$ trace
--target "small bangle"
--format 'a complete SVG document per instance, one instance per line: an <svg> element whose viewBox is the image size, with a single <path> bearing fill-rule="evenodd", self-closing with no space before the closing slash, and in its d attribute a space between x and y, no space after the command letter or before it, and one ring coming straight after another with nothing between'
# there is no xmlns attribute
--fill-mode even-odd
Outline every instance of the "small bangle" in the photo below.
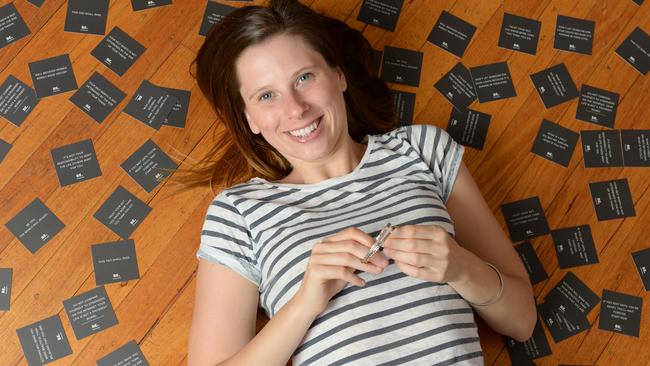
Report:
<svg viewBox="0 0 650 366"><path fill-rule="evenodd" d="M482 307L491 305L497 302L500 298L503 292L504 286L504 281L501 272L494 265L490 264L492 263L484 262L495 271L498 276L500 286L496 296L486 302L480 303L475 303L468 301L469 305L475 306Z"/></svg>

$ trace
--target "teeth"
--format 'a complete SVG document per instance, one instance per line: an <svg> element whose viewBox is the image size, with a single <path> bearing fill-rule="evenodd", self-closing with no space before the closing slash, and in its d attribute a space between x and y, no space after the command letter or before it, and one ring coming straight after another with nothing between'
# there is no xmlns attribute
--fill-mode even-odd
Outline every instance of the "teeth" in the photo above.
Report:
<svg viewBox="0 0 650 366"><path fill-rule="evenodd" d="M308 135L317 128L319 120L313 122L313 123L306 127L298 130L290 131L289 133L294 136L299 137L304 137Z"/></svg>

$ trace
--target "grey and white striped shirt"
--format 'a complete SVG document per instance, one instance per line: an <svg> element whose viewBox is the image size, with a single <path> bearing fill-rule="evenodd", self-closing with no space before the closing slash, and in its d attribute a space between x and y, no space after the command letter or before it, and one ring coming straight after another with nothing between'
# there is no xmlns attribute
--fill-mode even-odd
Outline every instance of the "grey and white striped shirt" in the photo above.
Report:
<svg viewBox="0 0 650 366"><path fill-rule="evenodd" d="M354 226L373 236L388 222L394 225L423 224L438 224L453 235L454 227L445 206L462 159L463 147L452 140L444 130L430 125L415 125L397 129L385 134L366 137L367 149L359 165L349 174L312 184L279 184L256 178L225 190L218 195L209 207L197 257L227 266L259 287L261 305L271 318L292 297L299 287L313 244L348 227ZM484 362L471 307L449 285L427 282L406 276L392 263L380 274L358 273L367 282L364 287L349 285L332 298L326 310L314 321L293 357L293 365L480 365Z"/></svg>

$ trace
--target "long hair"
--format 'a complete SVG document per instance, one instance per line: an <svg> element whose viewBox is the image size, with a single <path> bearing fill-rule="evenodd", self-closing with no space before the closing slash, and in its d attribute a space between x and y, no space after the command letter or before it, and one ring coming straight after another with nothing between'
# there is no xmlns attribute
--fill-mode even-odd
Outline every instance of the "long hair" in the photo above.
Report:
<svg viewBox="0 0 650 366"><path fill-rule="evenodd" d="M249 6L234 10L211 29L194 62L198 85L214 108L225 129L221 134L215 135L216 144L194 169L187 183L191 186L209 182L210 186L227 187L246 180L256 175L269 180L277 180L286 176L292 168L289 162L259 134L252 133L246 120L235 64L240 54L249 46L258 44L272 36L283 33L302 37L316 51L320 53L330 67L339 67L346 76L348 87L344 94L347 112L349 133L353 140L359 142L368 134L377 134L387 132L393 128L395 119L392 96L386 84L375 76L370 75L373 68L373 51L371 45L360 32L351 28L341 21L319 14L295 0L272 0L269 7Z"/></svg>

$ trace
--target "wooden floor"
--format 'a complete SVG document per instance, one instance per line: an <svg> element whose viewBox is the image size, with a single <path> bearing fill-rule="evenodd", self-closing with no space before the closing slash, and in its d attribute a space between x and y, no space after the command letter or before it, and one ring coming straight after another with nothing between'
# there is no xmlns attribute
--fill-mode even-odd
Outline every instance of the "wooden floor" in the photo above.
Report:
<svg viewBox="0 0 650 366"><path fill-rule="evenodd" d="M118 25L148 49L126 74L119 78L89 55L102 36L62 32L67 7L64 0L47 0L40 9L22 0L14 1L33 34L0 51L0 82L12 75L32 86L27 63L69 52L79 86L96 70L127 93L127 97L103 123L98 125L67 100L72 93L44 98L20 128L0 119L0 138L14 145L0 166L0 266L14 268L11 311L0 312L0 365L26 365L15 329L59 313L72 346L73 354L51 364L94 365L96 360L131 340L137 341L152 366L185 364L197 264L195 257L203 217L213 194L206 188L184 191L169 182L148 194L119 167L129 154L150 138L184 166L201 157L212 142L212 134L220 125L187 70L203 40L198 31L206 4L206 0L175 0L173 5L133 13L129 0L111 0L107 30ZM499 221L505 227L499 206L503 203L534 196L540 197L551 228L590 224L601 263L572 269L599 296L604 288L644 297L640 339L598 330L598 307L589 314L591 329L556 345L547 333L554 354L535 361L540 365L574 364L587 365L650 365L650 317L647 305L650 299L635 270L630 253L650 246L647 238L650 174L643 168L584 169L579 146L567 169L528 152L543 117L576 131L595 127L575 119L576 100L545 110L528 75L564 61L578 87L584 83L619 93L621 97L615 128L649 129L650 77L640 75L613 51L636 26L650 31L650 1L639 7L631 0L508 0L406 0L395 32L390 32L356 21L362 0L307 0L303 1L362 30L377 50L387 45L423 51L423 71L419 89L394 84L393 89L417 92L415 122L447 127L451 106L432 85L459 60L425 40L442 9L462 18L478 28L462 61L468 67L507 60L518 97L484 104L474 103L471 108L493 115L484 150L467 149L465 160ZM62 305L64 300L95 287L89 245L119 239L91 216L119 184L125 187L154 209L132 236L136 244L141 279L105 286L120 324L77 342ZM157 131L120 112L143 79L168 87L193 90L187 125L184 129L164 127ZM66 224L65 229L33 255L5 228L4 224L38 196ZM63 188L59 186L50 155L50 149L89 138L93 139L103 176ZM636 218L597 222L587 183L618 178L628 178L637 214ZM542 21L542 30L536 57L496 47L504 11ZM557 14L597 21L592 57L553 49L553 33ZM540 300L567 271L559 270L550 235L531 240L551 278L535 286L535 294ZM486 364L505 365L511 364L500 337L484 327L480 330ZM220 1L237 7L243 3Z"/></svg>

